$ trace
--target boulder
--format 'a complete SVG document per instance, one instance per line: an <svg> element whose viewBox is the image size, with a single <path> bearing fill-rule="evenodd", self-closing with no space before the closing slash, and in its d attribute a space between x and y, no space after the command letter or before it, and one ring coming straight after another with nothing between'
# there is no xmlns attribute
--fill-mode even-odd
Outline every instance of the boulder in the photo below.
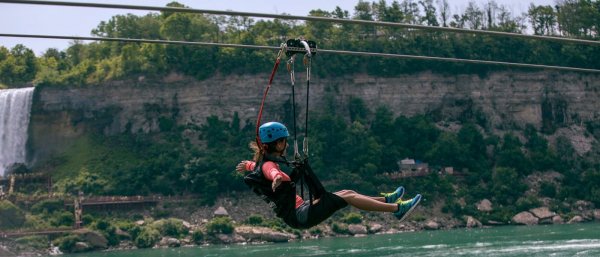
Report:
<svg viewBox="0 0 600 257"><path fill-rule="evenodd" d="M550 211L548 207L540 207L538 208L537 208L529 210L529 212L530 212L538 218L541 219L549 219L556 215L556 213L551 211Z"/></svg>
<svg viewBox="0 0 600 257"><path fill-rule="evenodd" d="M487 223L487 225L496 226L506 225L505 224L505 223L500 221L488 220Z"/></svg>
<svg viewBox="0 0 600 257"><path fill-rule="evenodd" d="M568 224L579 223L583 222L584 220L584 218L582 216L576 215L567 222Z"/></svg>
<svg viewBox="0 0 600 257"><path fill-rule="evenodd" d="M158 244L159 246L168 247L177 247L181 246L181 242L178 239L170 237L163 237L159 243Z"/></svg>
<svg viewBox="0 0 600 257"><path fill-rule="evenodd" d="M374 233L372 234L380 232L383 228L384 227L380 224L376 223L372 223L370 224L368 229L369 233Z"/></svg>
<svg viewBox="0 0 600 257"><path fill-rule="evenodd" d="M552 223L555 224L563 224L564 222L563 218L559 215L555 215L557 216L552 217Z"/></svg>
<svg viewBox="0 0 600 257"><path fill-rule="evenodd" d="M477 203L476 207L479 211L484 212L490 212L493 210L492 205L492 204L488 199L484 199Z"/></svg>
<svg viewBox="0 0 600 257"><path fill-rule="evenodd" d="M220 243L229 244L233 243L233 239L231 235L223 234L215 234L214 237L215 241Z"/></svg>
<svg viewBox="0 0 600 257"><path fill-rule="evenodd" d="M233 242L236 243L242 243L246 242L246 239L242 236L238 234L234 234L233 237Z"/></svg>
<svg viewBox="0 0 600 257"><path fill-rule="evenodd" d="M441 227L440 226L436 221L430 220L425 223L424 228L428 230L437 230Z"/></svg>
<svg viewBox="0 0 600 257"><path fill-rule="evenodd" d="M128 233L124 231L119 228L116 228L115 232L116 234L119 238L120 239L131 239L131 235Z"/></svg>
<svg viewBox="0 0 600 257"><path fill-rule="evenodd" d="M139 220L135 222L136 225L141 226L145 224L145 221L143 220Z"/></svg>
<svg viewBox="0 0 600 257"><path fill-rule="evenodd" d="M467 228L482 227L482 223L478 220L471 216L466 216L466 226Z"/></svg>
<svg viewBox="0 0 600 257"><path fill-rule="evenodd" d="M511 219L513 223L518 224L529 225L533 225L538 224L539 219L536 217L531 213L527 211L522 211L524 212L521 212L516 215Z"/></svg>
<svg viewBox="0 0 600 257"><path fill-rule="evenodd" d="M600 221L600 209L595 209L593 212L593 214L594 220L599 221Z"/></svg>
<svg viewBox="0 0 600 257"><path fill-rule="evenodd" d="M17 256L16 254L10 251L4 247L5 246L0 245L0 256Z"/></svg>
<svg viewBox="0 0 600 257"><path fill-rule="evenodd" d="M81 230L79 230L74 233L78 235L79 235L80 238L86 242L89 243L90 246L94 248L106 249L108 246L108 241L102 234L98 232L85 229Z"/></svg>
<svg viewBox="0 0 600 257"><path fill-rule="evenodd" d="M182 224L184 227L185 228L188 230L190 230L194 229L194 226L189 223L190 222L184 221L183 220Z"/></svg>
<svg viewBox="0 0 600 257"><path fill-rule="evenodd" d="M583 211L588 210L592 208L593 206L593 204L592 203L588 201L587 201L580 200L576 201L573 207L576 209L574 210Z"/></svg>
<svg viewBox="0 0 600 257"><path fill-rule="evenodd" d="M276 242L286 242L297 237L293 234L282 232L275 231L269 228L263 227L240 226L235 228L235 233L249 240L259 241Z"/></svg>
<svg viewBox="0 0 600 257"><path fill-rule="evenodd" d="M76 242L74 247L73 248L73 252L84 252L90 250L91 247L86 243L84 242Z"/></svg>
<svg viewBox="0 0 600 257"><path fill-rule="evenodd" d="M352 224L348 226L348 231L353 235L362 235L367 234L367 227L363 225L359 224Z"/></svg>

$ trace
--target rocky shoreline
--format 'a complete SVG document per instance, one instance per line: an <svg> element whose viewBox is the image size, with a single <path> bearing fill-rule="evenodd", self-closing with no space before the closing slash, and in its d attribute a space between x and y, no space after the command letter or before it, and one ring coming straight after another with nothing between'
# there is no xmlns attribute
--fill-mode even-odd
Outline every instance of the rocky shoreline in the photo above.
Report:
<svg viewBox="0 0 600 257"><path fill-rule="evenodd" d="M600 209L595 209L592 203L584 201L577 201L571 205L573 209L569 214L560 215L545 206L520 212L513 216L508 223L489 220L483 222L472 216L465 216L459 219L451 217L438 211L435 204L426 208L419 208L408 221L399 224L389 215L382 213L361 213L362 217L361 222L351 223L343 222L340 218L341 214L336 215L322 224L307 230L289 230L275 229L271 227L249 225L242 222L251 214L259 214L264 213L266 217L273 217L269 209L263 208L253 200L249 198L243 206L237 205L231 198L219 199L215 206L199 209L185 215L187 209L181 208L173 211L189 234L182 237L161 236L151 247L156 248L187 247L223 244L250 244L281 243L302 240L310 240L326 237L359 237L382 234L392 234L428 230L443 230L463 228L482 228L506 225L527 225L566 224L600 221ZM116 246L109 246L107 238L99 232L86 229L82 229L73 233L80 239L75 244L72 252L100 251L117 251L138 249L129 233L117 228L116 232L121 241ZM61 254L55 246L48 249L23 249L16 245L14 241L3 239L0 243L0 256L43 256ZM228 233L206 233L210 217L216 216L231 219L234 228ZM490 201L484 199L476 205L478 211L484 213L493 211ZM148 220L139 220L134 223L139 226L148 226ZM194 238L194 231L204 231L202 239ZM355 209L346 209L346 213L359 211Z"/></svg>

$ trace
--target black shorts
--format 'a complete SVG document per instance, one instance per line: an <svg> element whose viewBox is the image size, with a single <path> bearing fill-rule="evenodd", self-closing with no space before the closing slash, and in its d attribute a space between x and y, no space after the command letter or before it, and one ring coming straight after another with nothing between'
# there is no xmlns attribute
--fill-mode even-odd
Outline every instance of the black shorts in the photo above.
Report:
<svg viewBox="0 0 600 257"><path fill-rule="evenodd" d="M301 227L308 228L317 225L328 218L332 215L337 211L347 206L348 204L344 199L334 194L329 192L325 192L321 197L318 202L311 205L307 201L302 205L296 209L296 216Z"/></svg>

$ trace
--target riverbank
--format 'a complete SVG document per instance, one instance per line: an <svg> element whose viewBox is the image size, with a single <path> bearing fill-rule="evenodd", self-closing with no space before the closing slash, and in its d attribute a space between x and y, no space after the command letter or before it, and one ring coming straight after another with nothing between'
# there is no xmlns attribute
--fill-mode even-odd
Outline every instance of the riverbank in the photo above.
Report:
<svg viewBox="0 0 600 257"><path fill-rule="evenodd" d="M256 197L244 196L236 198L220 198L212 206L196 207L188 205L162 203L153 208L142 210L131 210L119 213L106 214L107 224L99 223L90 224L82 230L51 241L65 252L110 251L128 250L142 248L164 248L227 244L260 244L272 242L288 242L308 240L330 237L361 237L377 234L393 234L426 230L448 230L458 228L472 228L522 224L527 225L575 223L600 221L600 209L595 209L591 203L577 200L569 206L571 212L558 214L543 206L514 214L510 221L479 220L473 216L453 217L449 214L442 212L442 203L432 203L425 201L412 215L407 221L400 223L389 213L378 213L362 212L349 206L318 226L307 230L295 230L284 225L273 214L266 204ZM0 244L0 256L35 256L57 254L56 248L48 248L47 238L45 248L42 237L11 240L3 240ZM487 200L481 200L476 207L482 213L495 211ZM169 217L158 218L160 213Z"/></svg>

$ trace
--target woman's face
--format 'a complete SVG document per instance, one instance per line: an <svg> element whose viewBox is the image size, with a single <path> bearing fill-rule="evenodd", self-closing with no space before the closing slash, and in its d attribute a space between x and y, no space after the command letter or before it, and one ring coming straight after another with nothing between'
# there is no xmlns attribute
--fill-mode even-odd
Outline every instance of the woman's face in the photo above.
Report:
<svg viewBox="0 0 600 257"><path fill-rule="evenodd" d="M287 143L287 139L286 138L282 138L282 139L277 140L276 145L276 151L282 155L284 154L286 149L288 145Z"/></svg>

